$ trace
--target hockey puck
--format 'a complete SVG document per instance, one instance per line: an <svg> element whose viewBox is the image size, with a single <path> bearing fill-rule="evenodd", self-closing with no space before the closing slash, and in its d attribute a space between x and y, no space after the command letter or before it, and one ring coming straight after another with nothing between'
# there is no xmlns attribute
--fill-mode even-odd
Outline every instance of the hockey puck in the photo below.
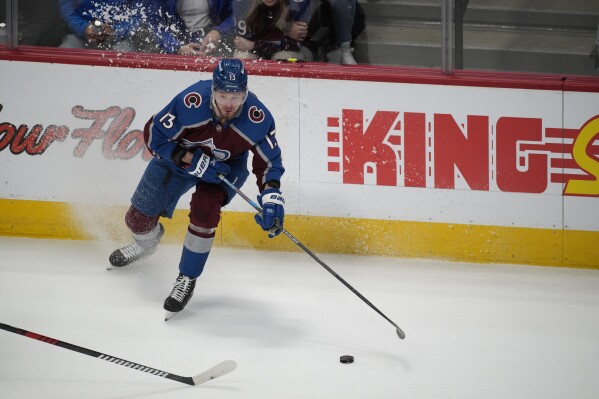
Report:
<svg viewBox="0 0 599 399"><path fill-rule="evenodd" d="M340 362L346 364L353 363L354 361L354 357L350 355L344 355L340 357Z"/></svg>

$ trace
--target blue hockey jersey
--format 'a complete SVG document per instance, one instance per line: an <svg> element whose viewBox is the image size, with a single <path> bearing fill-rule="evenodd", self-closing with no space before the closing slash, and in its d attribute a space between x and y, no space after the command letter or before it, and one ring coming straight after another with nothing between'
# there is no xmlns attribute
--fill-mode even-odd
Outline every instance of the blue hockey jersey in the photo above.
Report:
<svg viewBox="0 0 599 399"><path fill-rule="evenodd" d="M177 165L173 155L183 147L191 152L198 150L223 162L248 156L249 151L253 153L252 168L260 192L266 183L272 180L280 181L284 171L281 152L275 136L276 131L274 118L264 104L251 92L235 117L223 125L214 115L211 107L212 79L197 82L181 92L163 109L149 120L144 130L146 144L152 154L173 161L174 170L180 173L187 173L181 165Z"/></svg>

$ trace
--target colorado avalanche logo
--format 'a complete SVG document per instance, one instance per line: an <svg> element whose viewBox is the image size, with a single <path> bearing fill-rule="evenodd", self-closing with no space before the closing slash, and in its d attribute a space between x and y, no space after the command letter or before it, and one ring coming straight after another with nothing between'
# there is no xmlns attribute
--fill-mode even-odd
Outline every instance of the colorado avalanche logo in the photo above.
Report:
<svg viewBox="0 0 599 399"><path fill-rule="evenodd" d="M265 118L265 114L263 110L259 109L255 106L251 106L249 109L248 114L250 120L254 123L261 123Z"/></svg>
<svg viewBox="0 0 599 399"><path fill-rule="evenodd" d="M199 108L202 102L202 97L196 92L192 92L187 94L184 98L184 103L187 108Z"/></svg>
<svg viewBox="0 0 599 399"><path fill-rule="evenodd" d="M221 161L229 159L231 155L230 151L220 149L216 147L213 141L213 137L203 141L194 142L184 139L180 142L185 148L190 149L201 147L207 148L212 153L213 157Z"/></svg>

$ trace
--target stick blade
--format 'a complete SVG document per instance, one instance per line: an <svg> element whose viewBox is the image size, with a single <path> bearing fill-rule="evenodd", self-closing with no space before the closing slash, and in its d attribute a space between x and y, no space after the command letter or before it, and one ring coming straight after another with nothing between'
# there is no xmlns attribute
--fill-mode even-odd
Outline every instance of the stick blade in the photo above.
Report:
<svg viewBox="0 0 599 399"><path fill-rule="evenodd" d="M404 338L405 340L405 334L398 326L396 329L396 332L399 338L403 340Z"/></svg>
<svg viewBox="0 0 599 399"><path fill-rule="evenodd" d="M226 360L203 372L197 375L192 377L194 385L198 385L203 383L214 379L229 373L235 370L237 366L236 362L232 360Z"/></svg>

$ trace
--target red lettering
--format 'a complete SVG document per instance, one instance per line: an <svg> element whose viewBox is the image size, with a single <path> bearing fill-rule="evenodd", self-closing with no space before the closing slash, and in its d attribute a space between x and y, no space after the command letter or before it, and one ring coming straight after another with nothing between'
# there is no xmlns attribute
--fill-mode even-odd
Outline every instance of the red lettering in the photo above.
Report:
<svg viewBox="0 0 599 399"><path fill-rule="evenodd" d="M377 111L365 132L364 130L363 111L359 110L343 110L342 116L343 148L344 153L343 176L344 183L357 184L364 184L367 177L374 179L374 184L380 185L393 186L397 185L397 153L386 140L399 113L395 112Z"/></svg>
<svg viewBox="0 0 599 399"><path fill-rule="evenodd" d="M37 123L29 132L27 125L21 125L11 139L10 148L11 152L16 155L25 152L29 155L42 155L54 141L64 141L68 135L69 129L65 126L58 127L54 125L48 126L42 134L43 126Z"/></svg>
<svg viewBox="0 0 599 399"><path fill-rule="evenodd" d="M496 123L497 137L497 185L501 191L509 192L541 193L546 190L548 184L547 179L548 173L547 154L523 152L519 150L519 141L532 141L543 142L542 122L541 118L529 118L501 117Z"/></svg>
<svg viewBox="0 0 599 399"><path fill-rule="evenodd" d="M72 138L77 138L81 140L74 150L74 155L78 157L84 156L94 140L102 140L102 153L105 158L110 159L130 159L141 152L143 160L149 160L151 156L146 149L142 131L138 130L127 131L135 117L135 110L129 107L121 109L120 107L113 106L103 110L87 110L80 106L75 106L72 111L74 116L83 119L93 120L92 125L88 128L75 129L72 134ZM106 130L102 129L108 124Z"/></svg>
<svg viewBox="0 0 599 399"><path fill-rule="evenodd" d="M426 187L426 148L425 125L425 113L404 113L404 169L405 187Z"/></svg>
<svg viewBox="0 0 599 399"><path fill-rule="evenodd" d="M468 115L467 120L467 138L451 115L447 114L434 114L434 154L435 188L453 189L455 185L455 179L454 165L458 168L469 187L474 190L489 190L489 125L487 116L476 116Z"/></svg>
<svg viewBox="0 0 599 399"><path fill-rule="evenodd" d="M135 117L135 109L127 107L121 110L114 118L107 131L102 147L102 152L105 157L109 159L130 159L145 149L145 144L142 131L138 130L133 130L127 133L126 132Z"/></svg>
<svg viewBox="0 0 599 399"><path fill-rule="evenodd" d="M104 138L105 133L102 128L110 118L114 117L120 111L120 107L113 106L108 108L105 110L96 111L84 109L82 106L75 106L72 110L73 115L78 118L92 120L94 121L89 128L84 128L74 129L71 136L74 138L82 140L77 145L73 152L76 157L83 157L94 140Z"/></svg>
<svg viewBox="0 0 599 399"><path fill-rule="evenodd" d="M94 140L102 140L102 155L108 159L129 159L140 153L145 161L149 160L153 157L146 148L142 130L128 130L136 114L133 108L110 107L104 110L87 110L80 106L75 106L72 111L75 117L94 121L89 128L81 128L73 130L72 137L80 140L72 153L77 157L83 157L92 144ZM30 155L42 155L54 141L64 142L69 134L69 128L65 126L50 125L44 130L43 125L37 124L30 130L28 126L23 124L18 127L8 122L2 122L0 126L0 151L10 148L11 153L17 155L24 152ZM112 119L106 131L102 129Z"/></svg>
<svg viewBox="0 0 599 399"><path fill-rule="evenodd" d="M16 126L10 123L7 122L0 124L0 137L1 135L0 144L0 151L4 150L9 146L13 139L15 134Z"/></svg>
<svg viewBox="0 0 599 399"><path fill-rule="evenodd" d="M39 135L43 128L43 126L39 124L34 125L28 135L28 126L23 124L19 127L13 140L10 147L12 153L16 155L24 152L28 145L33 145L38 138Z"/></svg>

